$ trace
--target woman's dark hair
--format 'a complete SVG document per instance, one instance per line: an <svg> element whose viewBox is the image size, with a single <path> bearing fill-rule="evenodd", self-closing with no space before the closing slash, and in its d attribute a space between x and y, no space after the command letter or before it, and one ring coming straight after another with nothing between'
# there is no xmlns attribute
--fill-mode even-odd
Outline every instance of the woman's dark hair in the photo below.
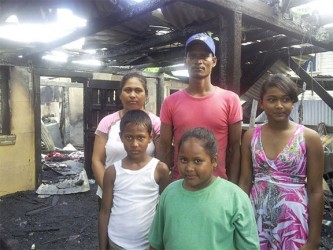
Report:
<svg viewBox="0 0 333 250"><path fill-rule="evenodd" d="M132 124L133 124L146 127L147 129L148 134L151 134L152 130L152 123L150 118L148 114L145 112L141 110L130 110L125 113L120 122L120 133L122 134L124 131L126 126L131 123Z"/></svg>
<svg viewBox="0 0 333 250"><path fill-rule="evenodd" d="M179 142L178 151L178 153L183 143L190 138L195 138L201 141L201 143L203 147L210 156L212 160L216 156L217 152L217 146L216 139L213 133L209 130L205 128L199 127L198 127L186 131L182 136Z"/></svg>
<svg viewBox="0 0 333 250"><path fill-rule="evenodd" d="M294 82L288 77L280 73L270 75L264 82L261 88L260 96L260 100L262 101L265 94L269 88L274 87L278 88L289 96L293 102L295 104L298 100L298 91L296 83Z"/></svg>
<svg viewBox="0 0 333 250"><path fill-rule="evenodd" d="M133 78L137 78L142 84L144 88L147 99L148 97L148 93L147 82L146 78L142 75L136 72L130 72L123 76L123 77L120 82L120 85L118 89L118 95L120 95L124 86L129 79Z"/></svg>

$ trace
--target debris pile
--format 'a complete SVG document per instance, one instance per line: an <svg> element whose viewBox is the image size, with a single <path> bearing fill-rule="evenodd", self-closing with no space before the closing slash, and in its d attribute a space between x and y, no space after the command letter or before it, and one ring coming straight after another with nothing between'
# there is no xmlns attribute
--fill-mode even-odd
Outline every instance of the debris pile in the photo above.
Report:
<svg viewBox="0 0 333 250"><path fill-rule="evenodd" d="M86 172L84 168L84 153L75 149L72 145L69 144L64 148L62 150L58 149L47 154L42 156L42 184L38 188L36 192L41 197L46 197L52 195L57 195L74 193L85 192L90 191L89 181Z"/></svg>

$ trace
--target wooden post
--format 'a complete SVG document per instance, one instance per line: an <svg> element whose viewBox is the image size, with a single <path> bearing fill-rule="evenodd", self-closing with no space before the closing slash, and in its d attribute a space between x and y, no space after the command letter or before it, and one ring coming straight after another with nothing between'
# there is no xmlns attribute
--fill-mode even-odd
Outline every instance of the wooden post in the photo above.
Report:
<svg viewBox="0 0 333 250"><path fill-rule="evenodd" d="M252 104L250 119L249 128L254 128L255 126L255 122L257 110L258 102L257 100L253 99Z"/></svg>

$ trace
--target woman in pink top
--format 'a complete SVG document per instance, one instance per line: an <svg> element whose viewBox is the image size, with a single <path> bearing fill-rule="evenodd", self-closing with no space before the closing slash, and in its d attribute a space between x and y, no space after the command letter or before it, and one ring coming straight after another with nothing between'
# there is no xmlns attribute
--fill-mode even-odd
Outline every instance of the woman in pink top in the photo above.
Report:
<svg viewBox="0 0 333 250"><path fill-rule="evenodd" d="M293 81L281 74L276 74L267 79L263 84L260 98L261 104L267 116L268 123L246 132L243 137L241 149L242 153L240 182L239 186L250 195L254 208L257 224L261 250L266 249L319 249L323 207L323 192L322 188L323 168L323 150L319 135L315 131L290 121L289 116L297 99L297 86Z"/></svg>
<svg viewBox="0 0 333 250"><path fill-rule="evenodd" d="M92 160L92 168L96 182L99 186L96 194L101 198L102 197L103 179L105 169L113 164L113 163L122 159L127 155L119 135L120 129L119 127L121 119L127 111L136 109L143 110L148 97L147 81L145 77L137 73L128 73L121 79L119 90L119 96L123 106L122 110L116 112L106 116L100 121L95 133L95 139ZM156 145L158 142L160 131L160 118L149 112L147 112L153 124L153 141L148 145L147 152L149 155L154 156Z"/></svg>

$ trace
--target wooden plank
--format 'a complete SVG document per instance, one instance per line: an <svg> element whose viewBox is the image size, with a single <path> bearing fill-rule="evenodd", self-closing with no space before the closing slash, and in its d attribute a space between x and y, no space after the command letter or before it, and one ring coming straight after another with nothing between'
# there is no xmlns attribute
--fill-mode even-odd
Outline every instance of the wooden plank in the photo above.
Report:
<svg viewBox="0 0 333 250"><path fill-rule="evenodd" d="M250 118L249 128L254 128L255 126L256 112L257 114L258 101L254 99L252 101L251 113Z"/></svg>
<svg viewBox="0 0 333 250"><path fill-rule="evenodd" d="M33 69L32 76L33 99L34 121L34 136L35 158L35 172L36 170L35 179L35 190L41 184L42 176L41 152L41 112L40 91L40 75L34 70Z"/></svg>
<svg viewBox="0 0 333 250"><path fill-rule="evenodd" d="M51 86L64 87L68 87L83 88L83 84L82 83L72 82L65 82L51 81L41 80L41 81L40 85L43 86Z"/></svg>
<svg viewBox="0 0 333 250"><path fill-rule="evenodd" d="M305 71L303 70L301 66L296 63L291 57L288 61L288 59L284 59L286 64L305 82L309 85L313 84L313 89L324 102L333 110L333 97L329 95L327 91L313 78Z"/></svg>

